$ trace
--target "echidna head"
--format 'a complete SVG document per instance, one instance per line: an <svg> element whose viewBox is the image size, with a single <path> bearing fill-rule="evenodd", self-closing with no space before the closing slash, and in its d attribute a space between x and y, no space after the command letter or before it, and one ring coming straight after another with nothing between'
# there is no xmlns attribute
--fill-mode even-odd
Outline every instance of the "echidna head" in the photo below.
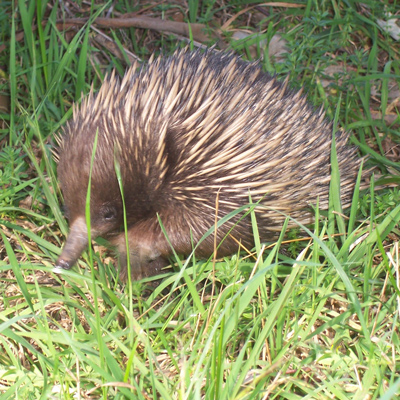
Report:
<svg viewBox="0 0 400 400"><path fill-rule="evenodd" d="M66 134L60 150L58 172L61 188L64 197L65 213L70 225L70 231L65 245L57 261L56 266L66 269L71 268L88 245L88 231L86 221L86 213L90 212L91 239L94 239L99 236L105 237L110 233L117 231L123 223L122 200L114 165L114 152L112 148L107 149L104 141L99 140L93 163L91 162L93 145L89 145L88 136L84 142L74 139L70 140ZM92 167L90 194L90 201L87 206L88 189L89 177Z"/></svg>

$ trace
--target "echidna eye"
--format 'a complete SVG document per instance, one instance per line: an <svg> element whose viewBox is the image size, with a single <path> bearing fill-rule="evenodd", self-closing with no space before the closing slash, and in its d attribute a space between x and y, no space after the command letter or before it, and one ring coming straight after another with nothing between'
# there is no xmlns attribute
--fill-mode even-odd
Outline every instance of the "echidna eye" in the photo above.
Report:
<svg viewBox="0 0 400 400"><path fill-rule="evenodd" d="M116 218L116 210L113 208L108 208L104 210L103 217L106 221L112 220Z"/></svg>

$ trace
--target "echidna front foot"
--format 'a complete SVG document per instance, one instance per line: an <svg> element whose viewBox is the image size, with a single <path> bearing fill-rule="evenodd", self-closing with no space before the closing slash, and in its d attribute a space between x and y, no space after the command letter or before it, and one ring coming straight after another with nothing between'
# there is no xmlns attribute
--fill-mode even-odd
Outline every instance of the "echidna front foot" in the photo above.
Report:
<svg viewBox="0 0 400 400"><path fill-rule="evenodd" d="M134 281L161 274L163 269L164 268L170 264L165 258L159 257L153 260L143 260L139 261L139 260L134 254L130 254L129 260L130 262L130 267L131 277ZM128 275L127 255L125 251L125 253L119 255L119 259L120 277L122 281L126 282Z"/></svg>
<svg viewBox="0 0 400 400"><path fill-rule="evenodd" d="M165 249L166 245L165 240L157 241L155 237L159 236L155 231L150 228L151 223L143 223L145 224L136 225L130 228L127 233L128 247L126 243L126 236L124 232L118 235L112 242L118 251L120 272L121 279L127 281L128 266L128 253L131 276L133 280L139 280L143 278L153 276L162 273L162 269L170 264L167 260L168 254L160 250L161 248Z"/></svg>

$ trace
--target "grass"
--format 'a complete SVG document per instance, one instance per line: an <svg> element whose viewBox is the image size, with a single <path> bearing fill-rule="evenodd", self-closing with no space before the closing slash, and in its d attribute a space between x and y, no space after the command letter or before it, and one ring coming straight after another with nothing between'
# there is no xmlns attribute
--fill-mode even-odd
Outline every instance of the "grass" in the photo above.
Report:
<svg viewBox="0 0 400 400"><path fill-rule="evenodd" d="M11 399L291 399L394 399L400 397L400 367L399 174L399 43L378 23L382 20L396 21L400 8L396 1L307 1L276 6L250 4L246 2L191 1L185 6L149 1L143 15L208 24L211 34L216 23L223 27L217 47L228 47L249 60L262 57L262 66L282 80L289 74L293 87L304 87L311 102L322 105L338 126L353 131L352 142L358 145L363 155L369 155L364 168L373 168L374 177L367 186L355 191L352 207L343 214L337 192L337 169L332 171L331 213L316 209L316 224L283 234L275 244L258 241L256 214L252 216L256 245L252 257L241 254L218 260L176 259L176 269L170 269L156 284L152 277L125 287L118 282L112 258L96 243L75 268L59 276L52 269L68 230L61 210L62 200L51 153L52 139L71 114L71 104L89 90L91 82L98 88L105 74L115 68L122 75L129 55L118 56L98 43L99 31L84 26L65 33L56 23L61 17L105 16L112 3L97 4L90 9L85 2L78 5L86 14L70 7L61 10L59 1L11 2L0 0L1 63L7 72L0 81L0 94L10 99L0 134L0 400ZM145 62L153 53L170 53L187 43L175 35L134 28L103 30L121 50L127 49ZM266 45L278 31L285 42L284 54L271 56ZM129 2L116 2L112 13L134 12ZM236 40L234 34L243 29L250 35Z"/></svg>

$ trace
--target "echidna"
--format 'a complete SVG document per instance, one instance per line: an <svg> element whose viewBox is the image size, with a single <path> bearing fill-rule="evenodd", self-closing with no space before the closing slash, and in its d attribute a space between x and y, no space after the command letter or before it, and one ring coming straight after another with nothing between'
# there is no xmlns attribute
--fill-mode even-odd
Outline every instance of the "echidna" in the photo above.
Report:
<svg viewBox="0 0 400 400"><path fill-rule="evenodd" d="M260 236L264 241L273 238L286 218L273 209L288 214L306 224L312 220L310 205L319 201L320 208L327 208L330 177L330 161L332 134L332 123L327 120L322 109L315 110L301 93L292 90L263 71L257 63L248 63L232 54L182 50L169 57L159 57L137 71L137 66L131 66L121 82L114 74L105 81L97 94L90 93L74 111L73 120L68 122L60 139L58 173L70 227L68 238L56 265L69 270L88 245L85 206L94 141L98 138L92 167L90 207L92 239L98 236L107 237L118 249L123 276L126 272L127 255L125 234L123 230L123 203L115 165L120 168L128 230L129 255L133 278L156 274L172 252L169 241L178 254L188 255L206 232L214 224L216 215L220 218L252 201L269 207L257 209ZM343 205L348 205L360 163L356 147L346 146L349 134L340 130L336 135L337 155L341 177L341 196ZM237 252L238 243L252 247L253 241L250 219L236 216L217 229L217 243L223 241L218 250L218 257ZM209 257L214 252L214 239L211 235L197 246L196 253L201 258ZM160 226L160 221L164 227L168 241ZM235 229L223 239L236 223Z"/></svg>

